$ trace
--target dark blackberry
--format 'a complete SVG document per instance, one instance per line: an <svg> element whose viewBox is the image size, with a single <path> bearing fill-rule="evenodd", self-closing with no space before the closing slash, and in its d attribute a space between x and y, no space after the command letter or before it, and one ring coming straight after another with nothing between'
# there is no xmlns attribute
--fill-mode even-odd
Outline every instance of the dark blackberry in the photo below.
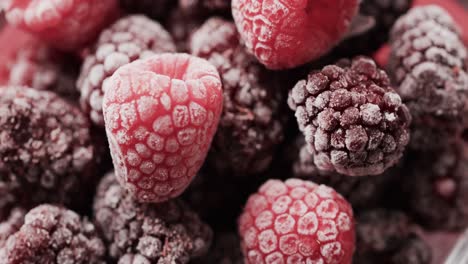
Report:
<svg viewBox="0 0 468 264"><path fill-rule="evenodd" d="M103 83L121 66L130 62L158 53L175 51L175 47L172 39L168 32L159 24L142 15L133 15L122 18L110 27L102 32L91 54L87 56L83 64L77 86L81 95L80 101L82 109L89 114L92 121L99 126L104 126L104 121L102 112L103 88Z"/></svg>
<svg viewBox="0 0 468 264"><path fill-rule="evenodd" d="M118 260L120 264L135 263L188 263L192 258L199 257L206 253L210 245L212 233L210 228L200 220L198 216L184 203L180 200L173 200L160 204L142 204L133 199L118 183L113 173L109 173L99 184L94 204L94 215L96 224L101 231L107 244L109 256L114 260Z"/></svg>
<svg viewBox="0 0 468 264"><path fill-rule="evenodd" d="M427 264L431 263L431 250L416 233L416 228L409 220L405 214L397 211L390 211L383 209L374 209L374 210L363 212L357 216L356 235L356 250L353 263L362 264L380 263L389 264L401 264L405 263L418 264Z"/></svg>
<svg viewBox="0 0 468 264"><path fill-rule="evenodd" d="M0 149L0 191L8 194L19 206L30 207L44 202L63 203L80 209L87 204L86 200L90 198L91 186L94 184L101 160L102 153L99 152L90 129L90 124L82 112L76 107L53 93L45 91L39 91L24 87L0 87L0 136L1 140ZM2 196L2 205L9 202Z"/></svg>
<svg viewBox="0 0 468 264"><path fill-rule="evenodd" d="M446 11L437 6L416 7L399 19L393 27L391 36L392 50L389 61L389 67L393 81L397 86L404 103L408 105L413 117L412 131L414 131L411 142L411 146L416 149L438 148L446 144L460 133L468 108L467 99L468 89L467 58L467 52L460 37L457 25Z"/></svg>
<svg viewBox="0 0 468 264"><path fill-rule="evenodd" d="M269 71L268 71L246 52L239 41L239 37L234 24L218 18L211 18L198 30L191 36L190 47L192 54L205 58L211 62L218 70L223 81L224 99L224 106L218 129L212 144L211 152L208 158L208 163L223 171L233 171L237 176L262 172L268 168L273 158L276 147L283 141L283 134L282 95L278 83Z"/></svg>
<svg viewBox="0 0 468 264"><path fill-rule="evenodd" d="M244 264L243 258L241 250L241 244L239 236L233 232L221 232L215 234L213 244L206 256L195 260L192 264L205 264L209 263L218 264Z"/></svg>
<svg viewBox="0 0 468 264"><path fill-rule="evenodd" d="M80 219L79 215L72 211L64 208L46 204L37 207L28 212L24 219L24 223L19 230L9 237L4 247L0 248L0 255L1 263L10 264L41 263L58 264L65 263L88 264L104 264L105 248L102 240L98 237L94 225L86 220Z"/></svg>
<svg viewBox="0 0 468 264"><path fill-rule="evenodd" d="M407 173L402 184L405 196L404 200L410 214L422 225L428 228L437 229L459 230L468 226L468 190L468 157L463 148L464 143L458 142L433 152L411 152L407 154L411 157L405 166Z"/></svg>
<svg viewBox="0 0 468 264"><path fill-rule="evenodd" d="M372 59L364 57L357 57L351 61L343 60L334 65L325 66L321 71L312 72L306 80L299 81L290 93L288 103L295 113L300 129L306 137L306 141L313 156L315 165L321 170L332 171L351 176L378 175L399 161L409 140L409 124L411 119L410 114L406 106L402 104L400 96L390 87L390 83L386 73L378 68Z"/></svg>
<svg viewBox="0 0 468 264"><path fill-rule="evenodd" d="M119 0L121 8L125 11L132 14L144 14L151 18L159 20L164 20L168 15L170 11L175 5L177 1L171 0Z"/></svg>
<svg viewBox="0 0 468 264"><path fill-rule="evenodd" d="M24 217L26 213L25 209L19 208L14 208L11 212L8 218L4 221L0 223L0 248L4 247L6 242L9 237L15 233L20 229L24 222Z"/></svg>
<svg viewBox="0 0 468 264"><path fill-rule="evenodd" d="M347 199L352 205L354 210L358 211L364 208L371 208L388 203L387 198L389 184L393 183L400 171L398 166L392 168L383 174L378 176L349 177L335 172L323 171L319 170L315 165L313 160L313 156L309 151L303 136L300 136L296 143L297 145L298 155L296 159L293 163L293 177L310 180L319 184L323 184L332 187Z"/></svg>
<svg viewBox="0 0 468 264"><path fill-rule="evenodd" d="M408 11L413 1L411 0L363 0L360 5L360 15L363 17L362 22L366 30L362 30L357 32L352 36L341 43L334 51L334 53L344 56L363 54L371 54L388 41L391 28L397 19Z"/></svg>

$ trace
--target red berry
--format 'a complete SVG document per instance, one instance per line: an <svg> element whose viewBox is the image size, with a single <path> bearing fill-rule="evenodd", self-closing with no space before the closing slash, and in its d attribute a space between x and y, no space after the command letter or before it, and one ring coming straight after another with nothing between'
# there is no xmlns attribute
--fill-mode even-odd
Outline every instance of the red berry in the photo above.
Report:
<svg viewBox="0 0 468 264"><path fill-rule="evenodd" d="M191 181L203 163L217 127L222 109L222 98L221 80L214 66L202 59L184 54L171 54L165 53L128 64L118 69L110 79L103 84L105 91L103 105L104 120L117 177L122 185L140 201L147 202L161 202L180 195Z"/></svg>
<svg viewBox="0 0 468 264"><path fill-rule="evenodd" d="M116 0L69 0L65 1L49 0L7 0L3 5L7 21L10 23L36 35L58 48L65 50L74 50L84 46L94 39L106 24L110 22L117 12L118 5Z"/></svg>
<svg viewBox="0 0 468 264"><path fill-rule="evenodd" d="M232 7L233 16L239 31L248 49L267 67L271 69L291 68L306 63L323 55L332 48L342 37L349 27L352 17L356 14L359 0L339 0L321 1L299 0L290 1L286 0L232 0Z"/></svg>
<svg viewBox="0 0 468 264"><path fill-rule="evenodd" d="M277 180L270 180L260 187L258 193L252 195L249 199L239 221L239 232L241 236L244 259L247 264L268 263L301 263L344 264L351 263L355 245L354 223L352 209L348 202L334 190L324 185L318 185L312 182L295 179L290 179L284 182Z"/></svg>

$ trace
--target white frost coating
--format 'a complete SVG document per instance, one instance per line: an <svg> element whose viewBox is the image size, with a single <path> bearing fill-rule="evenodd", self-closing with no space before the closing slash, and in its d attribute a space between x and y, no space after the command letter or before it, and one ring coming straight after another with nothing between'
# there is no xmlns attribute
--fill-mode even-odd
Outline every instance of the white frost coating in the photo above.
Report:
<svg viewBox="0 0 468 264"><path fill-rule="evenodd" d="M194 102L189 103L190 113L191 123L194 125L198 125L196 126L202 125L205 121L207 117L207 113L206 109L202 106Z"/></svg>
<svg viewBox="0 0 468 264"><path fill-rule="evenodd" d="M316 214L312 212L309 212L303 216L299 218L297 230L299 234L308 235L314 235L318 228L318 220Z"/></svg>
<svg viewBox="0 0 468 264"><path fill-rule="evenodd" d="M171 92L171 97L175 103L180 103L178 104L184 103L188 100L189 96L188 95L188 90L186 85L184 81L176 79L172 79L171 83L170 94Z"/></svg>
<svg viewBox="0 0 468 264"><path fill-rule="evenodd" d="M155 171L154 176L157 180L162 181L164 181L168 179L169 175L169 173L167 169L165 168L157 168Z"/></svg>
<svg viewBox="0 0 468 264"><path fill-rule="evenodd" d="M258 232L257 231L254 227L252 227L245 231L244 235L243 240L246 246L252 248L252 247L256 247L258 242L257 237Z"/></svg>
<svg viewBox="0 0 468 264"><path fill-rule="evenodd" d="M173 128L171 118L169 115L165 115L156 119L153 124L153 130L158 133L162 135L169 135L173 132Z"/></svg>
<svg viewBox="0 0 468 264"><path fill-rule="evenodd" d="M258 237L259 247L262 252L266 254L276 250L277 246L277 237L273 230L266 230L262 232L258 235Z"/></svg>
<svg viewBox="0 0 468 264"><path fill-rule="evenodd" d="M141 163L141 159L139 155L133 150L129 150L125 156L127 162L132 166L137 166Z"/></svg>
<svg viewBox="0 0 468 264"><path fill-rule="evenodd" d="M317 208L317 211L316 209L318 216L319 216L323 218L329 218L334 219L339 211L339 207L337 203L334 201L330 199L329 199L321 202Z"/></svg>
<svg viewBox="0 0 468 264"><path fill-rule="evenodd" d="M188 146L192 144L195 140L197 132L198 131L194 128L186 128L178 132L177 137L177 138L179 142L182 146Z"/></svg>
<svg viewBox="0 0 468 264"><path fill-rule="evenodd" d="M288 196L284 195L276 199L277 200L273 203L272 208L273 212L277 214L281 214L286 212L292 202L292 199Z"/></svg>
<svg viewBox="0 0 468 264"><path fill-rule="evenodd" d="M259 192L264 193L269 197L275 197L280 196L286 194L288 190L286 186L281 181L277 180L270 180L260 187Z"/></svg>
<svg viewBox="0 0 468 264"><path fill-rule="evenodd" d="M166 111L170 111L171 107L171 99L167 93L163 93L160 99L161 103Z"/></svg>
<svg viewBox="0 0 468 264"><path fill-rule="evenodd" d="M306 204L301 200L295 200L292 205L289 209L289 212L291 215L302 216L306 213L308 209Z"/></svg>
<svg viewBox="0 0 468 264"><path fill-rule="evenodd" d="M253 263L264 264L261 253L255 250L252 250L248 252L248 258L250 263Z"/></svg>
<svg viewBox="0 0 468 264"><path fill-rule="evenodd" d="M275 219L274 226L274 230L279 234L286 234L293 231L295 224L296 221L295 220L291 215L287 214L282 214Z"/></svg>
<svg viewBox="0 0 468 264"><path fill-rule="evenodd" d="M309 190L303 187L296 187L290 191L290 196L295 199L302 199L308 192L309 194Z"/></svg>
<svg viewBox="0 0 468 264"><path fill-rule="evenodd" d="M158 101L153 98L149 96L143 96L137 100L137 108L139 116L139 117L142 121L146 121L152 118L157 110L159 105Z"/></svg>
<svg viewBox="0 0 468 264"><path fill-rule="evenodd" d="M265 264L280 264L284 263L282 254L279 252L274 252L265 257Z"/></svg>
<svg viewBox="0 0 468 264"><path fill-rule="evenodd" d="M139 143L135 145L135 149L139 155L143 157L144 158L149 158L151 156L151 152L148 147L145 144Z"/></svg>
<svg viewBox="0 0 468 264"><path fill-rule="evenodd" d="M120 110L121 126L126 129L128 130L129 129L134 125L137 120L137 115L134 103L132 102L130 103L125 103L120 106Z"/></svg>
<svg viewBox="0 0 468 264"><path fill-rule="evenodd" d="M163 142L165 142L164 138L156 134L152 133L151 133L148 138L147 143L148 147L149 147L154 150L159 151L163 150L165 143Z"/></svg>
<svg viewBox="0 0 468 264"><path fill-rule="evenodd" d="M273 222L273 219L274 215L269 211L265 211L261 213L256 217L255 222L256 227L260 230L263 230L267 228L272 226Z"/></svg>
<svg viewBox="0 0 468 264"><path fill-rule="evenodd" d="M341 212L338 217L337 221L338 227L339 230L343 232L349 231L351 228L351 220L349 216L345 212Z"/></svg>
<svg viewBox="0 0 468 264"><path fill-rule="evenodd" d="M114 72L119 68L124 65L129 63L130 61L128 56L124 54L118 52L114 52L107 56L104 62L104 70L107 72Z"/></svg>
<svg viewBox="0 0 468 264"><path fill-rule="evenodd" d="M298 250L299 238L297 234L287 234L289 235L284 235L280 237L279 244L279 248L284 254L289 255L295 254L297 251Z"/></svg>
<svg viewBox="0 0 468 264"><path fill-rule="evenodd" d="M317 194L321 197L324 198L329 198L333 199L334 198L333 195L334 190L329 187L328 187L325 185L319 185L315 192Z"/></svg>
<svg viewBox="0 0 468 264"><path fill-rule="evenodd" d="M318 196L314 193L310 192L311 193L306 194L304 200L307 205L310 209L312 209L316 207L319 200Z"/></svg>
<svg viewBox="0 0 468 264"><path fill-rule="evenodd" d="M342 249L341 243L337 242L333 242L323 245L320 250L320 251L325 260L330 263L336 256L339 256L343 254Z"/></svg>
<svg viewBox="0 0 468 264"><path fill-rule="evenodd" d="M146 174L151 174L155 169L155 164L153 162L149 161L147 161L143 162L140 166L140 171L141 171Z"/></svg>
<svg viewBox="0 0 468 264"><path fill-rule="evenodd" d="M379 124L382 119L382 116L380 112L380 108L379 106L375 104L368 103L363 105L360 108L360 114L363 122L367 125L375 125Z"/></svg>
<svg viewBox="0 0 468 264"><path fill-rule="evenodd" d="M179 128L187 126L189 123L189 112L188 108L184 105L179 105L175 106L172 112L172 117L174 124L175 127Z"/></svg>
<svg viewBox="0 0 468 264"><path fill-rule="evenodd" d="M321 228L318 230L317 235L319 241L323 242L327 241L334 240L336 239L338 235L338 231L336 227L335 221L333 220L323 219L325 220L321 220Z"/></svg>

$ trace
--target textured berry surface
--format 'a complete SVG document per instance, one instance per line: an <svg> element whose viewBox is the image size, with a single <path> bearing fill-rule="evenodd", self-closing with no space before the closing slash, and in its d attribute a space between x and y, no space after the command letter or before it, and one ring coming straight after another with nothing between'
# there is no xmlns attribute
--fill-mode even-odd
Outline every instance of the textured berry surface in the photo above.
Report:
<svg viewBox="0 0 468 264"><path fill-rule="evenodd" d="M402 17L396 22L392 31L392 51L389 64L391 75L405 104L407 104L413 117L413 126L414 136L412 140L412 146L416 148L426 147L455 138L456 134L460 132L463 117L466 111L468 90L467 57L467 52L459 36L457 26L448 13L436 6L426 6L412 9L408 14Z"/></svg>
<svg viewBox="0 0 468 264"><path fill-rule="evenodd" d="M95 45L91 54L87 56L83 64L77 85L81 96L80 101L82 109L89 114L92 121L97 125L104 126L102 110L102 103L104 92L103 87L103 83L120 67L135 60L151 56L156 53L169 52L175 52L175 47L172 38L166 30L158 23L142 15L132 15L120 19L111 26L102 32L97 43Z"/></svg>
<svg viewBox="0 0 468 264"><path fill-rule="evenodd" d="M212 148L208 160L211 165L222 171L228 170L237 175L249 175L264 171L269 167L277 147L283 140L283 98L279 84L278 79L271 76L272 72L268 71L246 52L240 42L235 24L219 18L211 18L191 36L190 48L193 55L205 58L215 66L220 74L223 85L224 104L219 127L214 139Z"/></svg>
<svg viewBox="0 0 468 264"><path fill-rule="evenodd" d="M397 211L391 211L383 209L373 209L358 215L356 220L357 224L356 227L357 251L354 257L353 263L362 264L369 264L384 261L383 263L390 264L431 264L431 248L416 233L416 227L411 223L406 215Z"/></svg>
<svg viewBox="0 0 468 264"><path fill-rule="evenodd" d="M20 229L24 222L24 217L26 213L25 209L19 208L13 208L10 213L9 217L0 223L0 248L4 247L8 238L15 233Z"/></svg>
<svg viewBox="0 0 468 264"><path fill-rule="evenodd" d="M40 38L60 49L69 51L78 49L92 41L98 34L100 30L108 24L117 12L117 0L73 0L65 1L43 0L6 0L4 4L6 18L8 22L38 36Z"/></svg>
<svg viewBox="0 0 468 264"><path fill-rule="evenodd" d="M106 129L117 177L122 185L140 201L147 202L161 202L180 195L189 184L200 168L204 161L218 124L223 102L220 77L215 68L205 60L184 54L162 54L131 63L118 69L114 75L104 84L105 93L103 107Z"/></svg>
<svg viewBox="0 0 468 264"><path fill-rule="evenodd" d="M347 30L353 17L357 13L358 1L353 0L311 1L303 0L295 1L273 0L250 1L246 0L232 0L232 7L233 16L241 36L250 52L255 55L260 62L272 69L291 68L306 63L323 55L339 41Z"/></svg>
<svg viewBox="0 0 468 264"><path fill-rule="evenodd" d="M379 69L371 59L363 57L357 57L351 61L343 60L334 65L325 66L321 71L311 73L306 80L299 81L290 93L288 103L295 113L300 129L304 134L310 150L314 157L314 163L320 170L335 171L342 174L354 176L375 175L380 174L398 162L409 140L409 126L411 118L407 107L403 104L399 95L392 89L387 75L384 71Z"/></svg>
<svg viewBox="0 0 468 264"><path fill-rule="evenodd" d="M174 0L119 0L121 8L129 13L145 14L149 17L156 19L165 19L168 15L169 12L175 4L177 2Z"/></svg>
<svg viewBox="0 0 468 264"><path fill-rule="evenodd" d="M404 189L406 205L409 212L420 224L432 229L456 229L460 230L468 226L468 206L466 202L468 198L468 153L464 153L462 147L463 143L458 142L433 152L417 152L407 154L412 155L412 159L408 160L405 179L402 185Z"/></svg>
<svg viewBox="0 0 468 264"><path fill-rule="evenodd" d="M149 263L188 263L190 259L201 256L206 253L210 245L212 233L208 226L202 222L195 213L180 200L172 200L166 203L156 204L140 204L120 186L113 173L109 173L99 184L94 204L94 215L96 224L103 234L111 258L119 261L120 264Z"/></svg>
<svg viewBox="0 0 468 264"><path fill-rule="evenodd" d="M93 183L101 154L94 143L88 121L78 108L54 94L46 91L39 91L24 87L0 87L0 152L0 190L9 193L18 199L18 203L25 204L46 202L63 203L80 206L83 200L89 199L88 193L92 189L87 185Z"/></svg>
<svg viewBox="0 0 468 264"><path fill-rule="evenodd" d="M244 259L247 264L264 263L338 263L342 264L351 263L355 245L354 236L354 220L351 206L337 193L332 189L324 185L317 185L311 182L295 179L289 179L284 182L277 180L270 180L260 187L258 192L251 195L239 220L239 233L241 237Z"/></svg>
<svg viewBox="0 0 468 264"><path fill-rule="evenodd" d="M40 263L58 264L63 263L90 264L100 264L104 263L105 249L103 242L98 236L95 228L93 224L85 220L80 219L79 215L72 211L64 208L46 204L37 207L28 212L24 219L24 223L18 231L9 237L4 247L0 248L0 263L9 264Z"/></svg>
<svg viewBox="0 0 468 264"><path fill-rule="evenodd" d="M293 163L293 176L299 178L309 180L319 184L323 184L333 188L349 201L355 211L365 208L374 207L381 204L386 204L387 196L389 186L397 175L399 171L396 167L389 170L383 174L378 176L349 177L335 172L320 171L314 163L313 157L310 153L307 146L304 141L303 136L296 142L297 146L298 155Z"/></svg>

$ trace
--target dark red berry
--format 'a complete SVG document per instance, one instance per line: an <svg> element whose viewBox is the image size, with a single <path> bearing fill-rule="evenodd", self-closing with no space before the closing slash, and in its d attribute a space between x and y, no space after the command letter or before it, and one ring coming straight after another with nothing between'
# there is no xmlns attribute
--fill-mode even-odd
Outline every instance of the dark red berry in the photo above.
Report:
<svg viewBox="0 0 468 264"><path fill-rule="evenodd" d="M351 61L343 60L337 64L324 67L321 71L311 73L306 80L300 80L291 91L289 97L289 106L294 110L300 129L304 134L316 166L321 170L332 171L351 176L376 175L380 174L399 161L409 140L409 126L411 118L407 107L403 104L399 95L390 87L390 83L386 73L377 67L372 59L364 57L357 57Z"/></svg>

